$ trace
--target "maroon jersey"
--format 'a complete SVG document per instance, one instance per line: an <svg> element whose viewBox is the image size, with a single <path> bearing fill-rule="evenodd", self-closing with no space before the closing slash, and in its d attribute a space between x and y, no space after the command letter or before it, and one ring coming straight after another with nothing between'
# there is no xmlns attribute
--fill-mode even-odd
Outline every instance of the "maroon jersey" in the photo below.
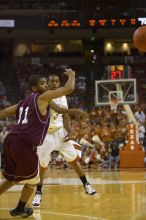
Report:
<svg viewBox="0 0 146 220"><path fill-rule="evenodd" d="M39 95L38 93L32 93L32 94L23 100L18 104L18 107L16 113L16 117L17 123L12 129L10 132L11 134L15 134L20 136L24 141L29 143L33 145L33 146L37 146L42 145L48 129L50 118L49 111L49 107L45 116L42 116L38 109L36 100Z"/></svg>

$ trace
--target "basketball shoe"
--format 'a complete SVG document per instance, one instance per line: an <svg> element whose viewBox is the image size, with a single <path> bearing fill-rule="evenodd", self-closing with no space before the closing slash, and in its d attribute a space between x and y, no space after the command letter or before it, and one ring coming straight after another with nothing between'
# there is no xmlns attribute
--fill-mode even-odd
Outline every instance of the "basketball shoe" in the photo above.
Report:
<svg viewBox="0 0 146 220"><path fill-rule="evenodd" d="M33 213L33 209L31 208L23 208L25 209L21 211L16 208L15 208L11 210L10 211L10 215L13 216L21 216L22 218L26 218L32 215Z"/></svg>
<svg viewBox="0 0 146 220"><path fill-rule="evenodd" d="M38 191L36 191L35 196L33 200L32 205L34 207L40 207L40 205L42 197L42 193Z"/></svg>
<svg viewBox="0 0 146 220"><path fill-rule="evenodd" d="M92 188L92 186L88 183L87 182L84 186L86 194L92 195L96 194L96 190Z"/></svg>

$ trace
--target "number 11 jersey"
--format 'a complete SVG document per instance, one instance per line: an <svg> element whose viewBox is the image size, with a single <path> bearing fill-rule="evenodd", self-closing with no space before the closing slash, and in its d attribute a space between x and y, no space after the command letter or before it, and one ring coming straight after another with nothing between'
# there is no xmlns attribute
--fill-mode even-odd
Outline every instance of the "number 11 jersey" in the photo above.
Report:
<svg viewBox="0 0 146 220"><path fill-rule="evenodd" d="M45 116L42 116L38 108L37 103L37 99L40 94L36 93L33 93L23 100L19 102L16 113L16 117L17 123L11 130L10 133L13 134L18 135L25 141L33 145L33 146L37 146L42 145L43 142L47 132L50 120L50 110L48 106L47 112Z"/></svg>

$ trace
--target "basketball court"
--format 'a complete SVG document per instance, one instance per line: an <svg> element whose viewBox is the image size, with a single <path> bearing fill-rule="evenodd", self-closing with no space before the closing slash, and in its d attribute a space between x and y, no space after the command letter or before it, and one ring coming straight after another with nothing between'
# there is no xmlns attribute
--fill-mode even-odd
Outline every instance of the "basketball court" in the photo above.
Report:
<svg viewBox="0 0 146 220"><path fill-rule="evenodd" d="M67 219L74 220L126 220L146 220L146 174L143 169L139 169L115 171L99 171L95 170L89 171L85 171L90 181L94 186L98 193L94 196L90 196L86 195L80 181L77 177L74 170L69 169L65 170L61 170L51 169L53 170L48 170L45 181L45 184L43 190L43 199L40 208L34 209L34 213L32 217L29 217L29 219L40 220L69 220ZM20 193L21 185L17 185L7 192L2 195L0 201L0 220L14 219L14 218L9 215L9 210L13 207L15 207L19 197ZM31 199L28 205L31 206ZM23 218L16 217L15 219L21 219Z"/></svg>

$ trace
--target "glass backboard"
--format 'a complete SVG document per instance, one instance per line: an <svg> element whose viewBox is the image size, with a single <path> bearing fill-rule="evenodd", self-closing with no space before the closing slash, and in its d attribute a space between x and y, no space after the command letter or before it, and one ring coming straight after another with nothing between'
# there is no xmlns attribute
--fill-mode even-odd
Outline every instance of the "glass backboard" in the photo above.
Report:
<svg viewBox="0 0 146 220"><path fill-rule="evenodd" d="M119 80L99 80L95 81L95 105L97 106L108 105L110 104L110 100L115 98L120 100L119 103L124 104L133 104L137 103L137 96L136 83L136 79L121 79Z"/></svg>

